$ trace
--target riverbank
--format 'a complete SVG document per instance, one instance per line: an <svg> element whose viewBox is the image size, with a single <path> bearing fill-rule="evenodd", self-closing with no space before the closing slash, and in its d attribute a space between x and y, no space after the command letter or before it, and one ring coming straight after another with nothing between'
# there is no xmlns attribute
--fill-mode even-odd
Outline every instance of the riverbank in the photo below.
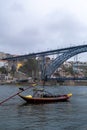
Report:
<svg viewBox="0 0 87 130"><path fill-rule="evenodd" d="M68 80L70 81L59 82L55 81L51 81L45 82L45 86L55 86L53 85L57 86L55 85L62 86L87 86L87 81L78 81L80 80L76 81L72 81ZM28 83L30 82L7 82L3 81L5 82L0 82L0 85L14 85L27 86L31 86L32 84L36 84L38 86L43 86L43 83L41 81L37 82L39 81Z"/></svg>

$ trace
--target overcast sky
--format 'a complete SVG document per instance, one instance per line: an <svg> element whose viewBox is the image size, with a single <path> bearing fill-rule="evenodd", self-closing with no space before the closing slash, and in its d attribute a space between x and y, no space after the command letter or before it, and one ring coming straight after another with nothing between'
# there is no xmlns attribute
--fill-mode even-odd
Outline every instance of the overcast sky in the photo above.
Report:
<svg viewBox="0 0 87 130"><path fill-rule="evenodd" d="M0 52L4 52L14 54L26 54L34 52L42 51L60 48L75 45L87 44L87 0L0 0Z"/></svg>

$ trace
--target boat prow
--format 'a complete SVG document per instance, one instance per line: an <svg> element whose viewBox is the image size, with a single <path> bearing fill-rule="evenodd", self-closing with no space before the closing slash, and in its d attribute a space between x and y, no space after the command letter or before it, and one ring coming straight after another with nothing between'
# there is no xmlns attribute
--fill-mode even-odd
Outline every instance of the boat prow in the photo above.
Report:
<svg viewBox="0 0 87 130"><path fill-rule="evenodd" d="M72 93L70 93L66 95L69 97L73 96L72 95Z"/></svg>

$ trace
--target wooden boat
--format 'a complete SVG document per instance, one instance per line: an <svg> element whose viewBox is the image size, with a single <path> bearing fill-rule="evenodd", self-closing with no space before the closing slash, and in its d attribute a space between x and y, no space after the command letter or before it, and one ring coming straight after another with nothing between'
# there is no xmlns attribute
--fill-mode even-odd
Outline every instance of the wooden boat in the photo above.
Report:
<svg viewBox="0 0 87 130"><path fill-rule="evenodd" d="M27 103L34 104L48 103L57 102L61 102L68 101L68 100L72 95L72 93L71 93L64 95L54 95L46 94L46 93L42 95L36 96L37 94L33 96L29 95L25 96L19 94L19 96L27 102Z"/></svg>

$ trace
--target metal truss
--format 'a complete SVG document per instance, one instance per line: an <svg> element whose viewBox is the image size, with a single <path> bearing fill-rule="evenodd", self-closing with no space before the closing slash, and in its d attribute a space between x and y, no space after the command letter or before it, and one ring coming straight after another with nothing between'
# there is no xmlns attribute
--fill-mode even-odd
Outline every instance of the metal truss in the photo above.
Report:
<svg viewBox="0 0 87 130"><path fill-rule="evenodd" d="M87 52L87 44L86 46L82 45L84 46L78 46L74 48L70 48L65 52L60 55L55 59L54 60L54 61L47 66L45 72L45 76L49 77L53 74L55 70L61 66L61 64L62 64L67 60L76 55L84 52Z"/></svg>
<svg viewBox="0 0 87 130"><path fill-rule="evenodd" d="M2 60L15 61L23 59L26 59L36 57L42 57L42 64L41 71L42 73L41 78L44 79L47 77L48 78L54 73L56 69L60 67L61 65L62 64L69 59L74 56L81 53L86 52L87 52L87 45L77 45L79 46L75 46L64 48L53 50L41 52L33 53L26 55L17 56L13 57L10 57L2 59ZM55 61L51 62L48 66L45 66L45 56L51 55L55 55L53 54L60 54L53 60Z"/></svg>

